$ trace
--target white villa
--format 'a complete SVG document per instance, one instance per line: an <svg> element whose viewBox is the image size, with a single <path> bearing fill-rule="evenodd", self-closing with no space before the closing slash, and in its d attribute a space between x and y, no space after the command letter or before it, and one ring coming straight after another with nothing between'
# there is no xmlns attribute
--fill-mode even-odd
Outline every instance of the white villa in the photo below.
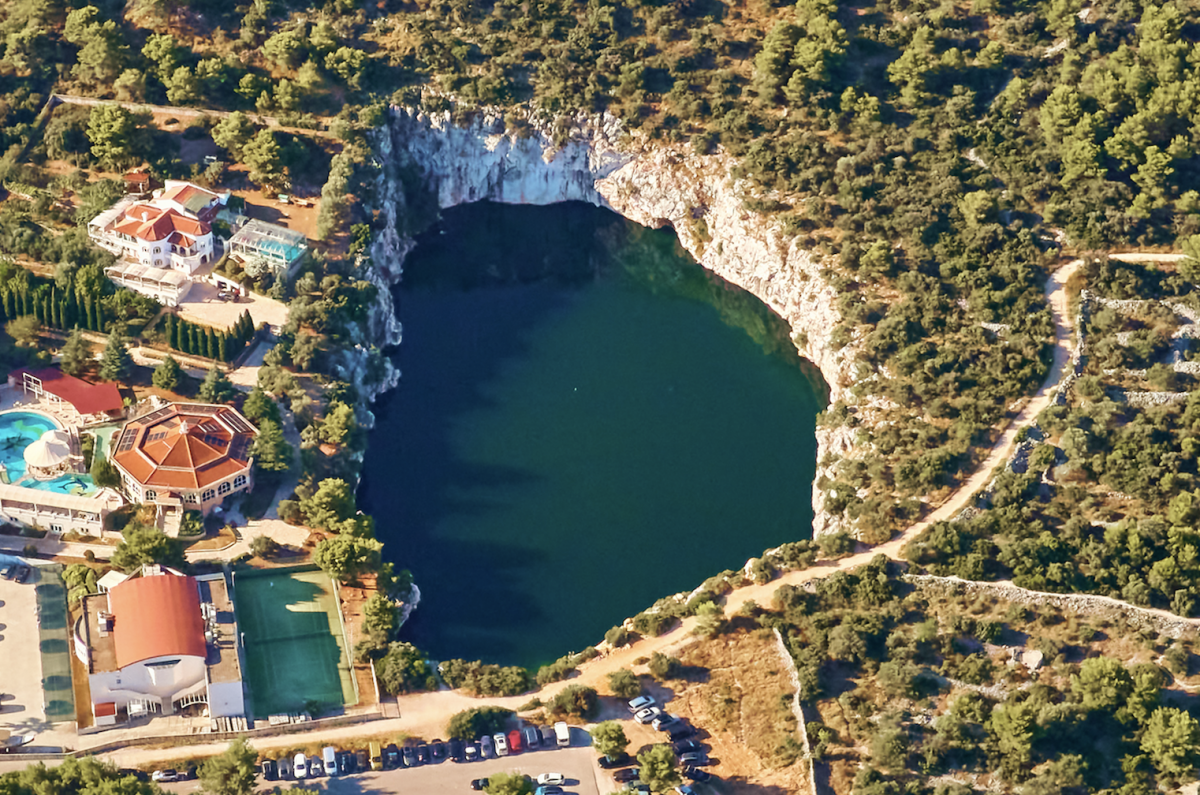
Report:
<svg viewBox="0 0 1200 795"><path fill-rule="evenodd" d="M92 220L88 226L89 239L119 257L122 262L106 270L108 276L119 284L153 297L170 306L178 305L190 286L189 278L216 257L211 222L229 200L229 192L219 194L187 182L168 180L165 187L146 202L128 195Z"/></svg>

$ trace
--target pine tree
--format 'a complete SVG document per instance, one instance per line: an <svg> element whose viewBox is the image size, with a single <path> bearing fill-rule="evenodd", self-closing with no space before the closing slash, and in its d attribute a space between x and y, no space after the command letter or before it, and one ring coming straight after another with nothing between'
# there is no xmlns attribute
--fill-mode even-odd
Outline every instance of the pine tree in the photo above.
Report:
<svg viewBox="0 0 1200 795"><path fill-rule="evenodd" d="M74 376L79 376L92 360L91 351L80 330L77 326L69 335L61 351L60 367L64 373Z"/></svg>
<svg viewBox="0 0 1200 795"><path fill-rule="evenodd" d="M198 392L197 397L200 402L207 403L225 403L232 399L236 391L231 382L219 368L214 364L208 372Z"/></svg>
<svg viewBox="0 0 1200 795"><path fill-rule="evenodd" d="M107 381L117 381L124 380L127 376L132 364L131 358L124 341L123 329L117 324L110 335L101 359L99 374L100 379Z"/></svg>

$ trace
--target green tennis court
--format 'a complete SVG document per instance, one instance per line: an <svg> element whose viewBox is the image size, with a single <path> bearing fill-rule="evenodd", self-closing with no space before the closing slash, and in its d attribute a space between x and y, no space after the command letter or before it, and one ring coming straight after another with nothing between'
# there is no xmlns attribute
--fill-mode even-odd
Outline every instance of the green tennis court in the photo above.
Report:
<svg viewBox="0 0 1200 795"><path fill-rule="evenodd" d="M328 576L319 570L297 571L275 570L262 572L240 572L236 575L234 593L237 618L244 645L245 675L254 716L262 718L273 714L302 711L309 702L318 702L328 708L357 703L357 693L342 632L333 584Z"/></svg>

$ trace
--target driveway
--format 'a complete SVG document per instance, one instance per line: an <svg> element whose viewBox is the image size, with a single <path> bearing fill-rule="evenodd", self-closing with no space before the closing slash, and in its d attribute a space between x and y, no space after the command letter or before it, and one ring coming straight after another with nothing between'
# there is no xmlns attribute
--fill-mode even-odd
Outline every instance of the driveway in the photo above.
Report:
<svg viewBox="0 0 1200 795"><path fill-rule="evenodd" d="M42 673L36 600L34 583L37 578L36 570L27 583L23 584L0 577L0 660L4 661L3 676L0 680L0 728L8 729L14 734L39 733L50 728L46 718L42 685ZM11 563L16 558L0 553L0 562Z"/></svg>
<svg viewBox="0 0 1200 795"><path fill-rule="evenodd" d="M178 306L179 315L193 322L224 329L231 328L245 311L249 311L256 327L264 322L270 325L275 333L287 322L288 309L286 304L268 297L253 293L235 302L221 299L215 286L206 282L196 281L192 286L184 300Z"/></svg>
<svg viewBox="0 0 1200 795"><path fill-rule="evenodd" d="M618 789L605 774L606 782L602 788L597 777L601 773L595 763L596 755L590 747L574 747L567 749L547 749L473 763L455 763L450 761L409 769L399 769L357 774L345 777L321 777L298 782L307 787L315 786L333 795L368 795L372 793L420 793L424 795L460 795L471 792L470 782L474 779L485 778L503 772L519 772L535 777L544 772L561 772L567 780L564 790L572 795L598 795ZM199 781L188 781L164 785L164 789L183 795L199 792ZM268 782L259 779L258 791L265 792L294 783L289 781Z"/></svg>

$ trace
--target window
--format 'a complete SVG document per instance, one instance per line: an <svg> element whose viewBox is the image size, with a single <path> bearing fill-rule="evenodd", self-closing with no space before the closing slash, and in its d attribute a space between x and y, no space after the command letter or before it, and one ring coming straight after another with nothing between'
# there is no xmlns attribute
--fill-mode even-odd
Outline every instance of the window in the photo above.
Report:
<svg viewBox="0 0 1200 795"><path fill-rule="evenodd" d="M240 474L235 477L233 484L234 487L239 489L245 486L247 482L247 478L244 474Z"/></svg>
<svg viewBox="0 0 1200 795"><path fill-rule="evenodd" d="M154 501L157 499L157 495L156 491L150 490L145 491L145 497L146 501Z"/></svg>
<svg viewBox="0 0 1200 795"><path fill-rule="evenodd" d="M198 495L194 492L189 492L184 494L184 502L191 503L193 504L198 502Z"/></svg>
<svg viewBox="0 0 1200 795"><path fill-rule="evenodd" d="M215 491L211 489L203 491L201 498L202 502L207 502L215 497Z"/></svg>
<svg viewBox="0 0 1200 795"><path fill-rule="evenodd" d="M218 493L223 496L231 492L232 486L230 482L226 481L226 482L220 484L218 488Z"/></svg>

